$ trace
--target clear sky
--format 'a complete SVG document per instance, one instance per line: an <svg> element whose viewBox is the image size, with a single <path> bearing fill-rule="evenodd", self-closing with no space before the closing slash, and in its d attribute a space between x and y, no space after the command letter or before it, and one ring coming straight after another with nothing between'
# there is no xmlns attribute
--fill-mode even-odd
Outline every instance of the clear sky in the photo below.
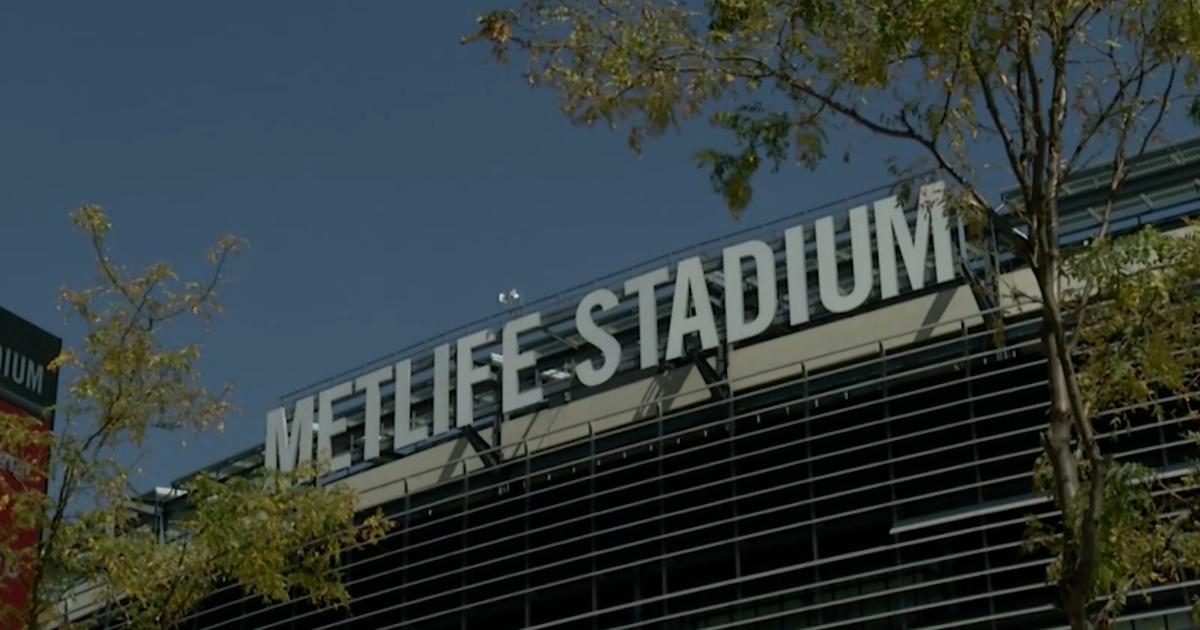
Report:
<svg viewBox="0 0 1200 630"><path fill-rule="evenodd" d="M55 307L59 285L84 286L92 281L88 247L69 227L65 213L82 202L102 203L115 221L114 251L131 266L162 259L193 273L211 240L226 231L245 236L251 247L232 263L224 293L226 313L205 336L202 369L212 383L232 382L241 409L221 436L156 438L139 487L161 483L262 441L265 413L282 394L499 309L496 292L514 286L529 298L541 297L671 250L738 229L689 156L714 136L700 126L649 145L643 158L631 156L620 133L571 127L557 112L551 92L530 90L518 77L519 67L491 64L484 47L458 44L481 10L505 2L322 2L4 3L0 17L0 303L74 343L79 333ZM755 224L888 182L883 159L896 149L867 143L848 164L836 159L813 174L795 166L763 181L743 223Z"/></svg>

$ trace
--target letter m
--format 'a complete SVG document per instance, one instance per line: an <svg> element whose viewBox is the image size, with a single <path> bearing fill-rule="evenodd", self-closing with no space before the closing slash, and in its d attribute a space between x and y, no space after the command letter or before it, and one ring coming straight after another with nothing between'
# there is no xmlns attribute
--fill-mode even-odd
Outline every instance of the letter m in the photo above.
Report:
<svg viewBox="0 0 1200 630"><path fill-rule="evenodd" d="M936 182L921 187L918 198L915 234L911 231L904 212L895 196L875 202L874 207L876 236L879 264L881 297L885 299L895 297L899 293L896 251L898 245L907 272L910 286L914 291L925 287L925 272L931 232L933 244L936 284L954 279L952 243L949 223L945 214L944 183Z"/></svg>
<svg viewBox="0 0 1200 630"><path fill-rule="evenodd" d="M299 464L311 461L313 450L313 400L311 396L296 400L290 432L288 425L286 409L282 407L269 411L266 420L265 468L287 472L293 471Z"/></svg>

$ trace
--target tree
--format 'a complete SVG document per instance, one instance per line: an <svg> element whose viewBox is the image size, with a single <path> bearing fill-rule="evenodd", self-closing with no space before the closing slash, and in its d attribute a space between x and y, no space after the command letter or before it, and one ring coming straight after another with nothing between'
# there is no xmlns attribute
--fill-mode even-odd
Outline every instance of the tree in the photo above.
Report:
<svg viewBox="0 0 1200 630"><path fill-rule="evenodd" d="M38 418L0 413L0 451L15 454L52 452L52 459L33 458L17 484L0 484L0 511L8 511L15 526L0 534L0 558L20 576L29 601L25 609L0 609L0 627L56 627L72 625L64 610L70 604L91 603L89 610L135 628L173 627L218 586L232 581L271 601L306 595L321 604L347 603L349 596L335 572L343 552L351 546L377 539L388 525L378 514L355 525L355 495L347 487L312 484L313 469L284 475L263 471L223 480L203 474L175 493L186 495L187 508L168 531L149 526L134 511L129 456L145 451L149 436L187 429L220 428L231 407L228 389L215 394L206 389L196 369L200 346L174 341L187 336L187 321L205 323L221 311L217 298L226 261L243 246L241 240L223 236L207 254L214 272L205 282L181 281L167 263L156 263L135 274L113 260L106 242L112 224L100 207L89 205L72 212L71 219L93 247L99 285L83 290L62 289L61 304L84 329L79 348L64 351L52 366L72 378L55 412L62 426L55 434L46 431ZM20 545L20 532L41 531L36 546ZM40 489L48 478L50 493Z"/></svg>
<svg viewBox="0 0 1200 630"><path fill-rule="evenodd" d="M970 222L991 222L1013 237L1006 243L1037 278L1051 406L1038 478L1066 516L1049 538L1044 524L1033 526L1030 540L1048 544L1057 557L1048 577L1059 587L1063 610L1075 630L1105 624L1119 609L1129 589L1171 573L1155 563L1198 559L1184 554L1186 522L1161 532L1158 511L1128 500L1128 492L1150 493L1141 473L1104 455L1095 426L1121 393L1129 404L1155 406L1153 392L1191 387L1193 331L1172 328L1174 347L1163 348L1153 326L1172 324L1155 315L1194 309L1186 288L1196 269L1170 269L1160 261L1172 259L1192 264L1196 240L1167 241L1150 232L1121 246L1109 236L1110 220L1131 164L1156 143L1162 128L1186 110L1200 119L1196 60L1200 54L1200 6L1193 0L1131 1L1077 0L910 0L707 0L702 4L667 0L528 0L480 16L478 31L463 40L485 42L499 61L523 55L528 83L558 91L563 113L577 125L627 126L629 147L640 152L644 138L660 136L687 118L705 114L712 125L732 133L734 149L702 149L696 157L735 216L751 202L753 179L765 162L775 171L790 158L812 168L837 148L837 130L851 128L894 141L920 158L894 164L897 174L931 166L953 185L952 207ZM1081 255L1060 250L1058 202L1065 182L1083 167L1111 160L1099 229ZM1114 527L1158 534L1155 550L1122 549L1108 541ZM985 180L1002 171L1017 194L1004 206ZM1160 296L1143 295L1137 280L1151 280ZM1143 321L1140 330L1122 328L1120 321ZM1135 363L1110 371L1119 359Z"/></svg>

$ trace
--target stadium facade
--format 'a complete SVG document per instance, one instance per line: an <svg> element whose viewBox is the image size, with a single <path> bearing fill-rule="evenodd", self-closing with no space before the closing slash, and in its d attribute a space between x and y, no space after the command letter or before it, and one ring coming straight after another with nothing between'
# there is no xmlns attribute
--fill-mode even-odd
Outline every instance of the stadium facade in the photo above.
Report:
<svg viewBox="0 0 1200 630"><path fill-rule="evenodd" d="M324 480L357 488L363 512L383 509L398 525L380 544L352 552L342 568L353 599L348 609L316 608L304 602L269 604L226 586L186 621L190 628L1060 628L1055 592L1045 584L1046 557L1021 551L1027 515L1054 518L1052 503L1032 490L1031 473L1047 411L1046 372L1032 277L996 245L1005 235L977 233L941 212L936 184L873 191L672 254L447 333L284 397L268 415L265 445L213 465L208 472L233 476L261 466L288 468L308 458L323 460L334 471ZM1163 148L1135 164L1112 223L1117 234L1152 225L1170 231L1200 212L1200 140ZM1163 476L1183 475L1194 455L1180 417L1138 422L1103 435L1108 452L1149 465ZM1124 628L1185 628L1198 581L1186 581L1131 598L1121 623ZM1061 204L1064 245L1076 244L1094 233L1109 171L1102 166L1074 177ZM183 502L148 494L165 531Z"/></svg>

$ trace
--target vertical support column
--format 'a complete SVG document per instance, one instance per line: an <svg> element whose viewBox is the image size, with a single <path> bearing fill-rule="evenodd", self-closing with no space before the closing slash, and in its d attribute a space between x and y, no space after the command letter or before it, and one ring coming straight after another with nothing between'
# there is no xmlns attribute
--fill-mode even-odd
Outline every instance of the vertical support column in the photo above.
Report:
<svg viewBox="0 0 1200 630"><path fill-rule="evenodd" d="M659 524L658 549L659 555L660 583L663 609L662 614L669 612L670 608L669 600L666 596L669 585L668 581L665 537L665 508L664 497L665 491L663 478L664 472L664 466L663 462L665 450L662 411L660 406L656 424L657 437L660 445L656 460L656 475L657 505L659 516L658 520Z"/></svg>
<svg viewBox="0 0 1200 630"><path fill-rule="evenodd" d="M880 365L882 411L885 431L887 468L890 508L892 523L899 522L899 511L896 504L897 496L895 480L896 479L892 438L892 423L891 416L888 359L884 343L880 340L878 349ZM903 564L899 547L894 546L894 562L898 566ZM900 628L907 628L907 620L901 615L900 620ZM893 546L898 542L899 535L894 535L892 539Z"/></svg>
<svg viewBox="0 0 1200 630"><path fill-rule="evenodd" d="M404 479L404 517L402 522L403 530L401 543L402 547L401 559L403 563L403 568L401 574L401 583L404 587L402 591L404 601L408 600L410 595L408 585L410 578L410 572L408 568L411 563L411 536L410 532L413 518L413 512L412 501L407 479ZM399 618L400 623L406 621L409 613L407 606L401 606Z"/></svg>
<svg viewBox="0 0 1200 630"><path fill-rule="evenodd" d="M968 404L967 411L970 422L974 479L976 484L976 499L978 503L982 504L984 500L982 489L982 472L980 468L980 453L978 444L979 438L977 429L973 361L971 357L971 339L967 323L963 320L960 324L963 341L962 347L964 368L963 373ZM980 532L980 542L984 551L984 562L986 574L986 587L989 594L994 591L991 571L990 554L986 549L990 546L987 528L983 528ZM989 615L996 615L994 599L990 594L987 599ZM980 517L980 521L984 521L987 517ZM1002 316L1001 312L996 316Z"/></svg>
<svg viewBox="0 0 1200 630"><path fill-rule="evenodd" d="M718 370L725 383L727 420L725 424L729 443L729 475L730 509L733 533L732 550L734 561L735 594L739 600L743 597L741 545L740 515L737 484L738 472L737 459L738 449L736 444L738 432L737 430L738 418L733 385L729 375L729 366L731 354L731 348L726 336L722 335L722 342L718 350Z"/></svg>
<svg viewBox="0 0 1200 630"><path fill-rule="evenodd" d="M524 530L523 540L524 552L523 556L524 566L524 590L522 595L524 608L524 627L532 626L531 611L531 593L530 562L531 548L529 531L530 527L530 513L531 507L530 503L531 483L531 459L527 440L521 444L524 451L524 458L525 468L523 484L523 514L522 518Z"/></svg>
<svg viewBox="0 0 1200 630"><path fill-rule="evenodd" d="M467 466L465 457L462 461L463 468L461 513L459 538L460 542L460 611L460 630L468 630L468 619L469 615L468 592L469 588L468 571L469 566L468 559L469 552L467 531L469 527L468 517L470 506L470 472Z"/></svg>
<svg viewBox="0 0 1200 630"><path fill-rule="evenodd" d="M597 455L595 440L595 433L593 425L590 421L588 425L589 459L588 473L589 509L589 533L590 565L591 575L590 579L592 616L591 617L591 625L593 629L598 628L598 617L596 612L599 608L597 571L596 518L595 520L596 509L595 494L596 496L595 465Z"/></svg>
<svg viewBox="0 0 1200 630"><path fill-rule="evenodd" d="M802 401L801 420L804 427L804 454L806 465L806 472L808 479L808 510L811 550L814 563L814 582L820 582L820 566L814 562L820 557L815 521L815 491L813 482L812 447L812 428L809 410L812 403L810 399L810 377L807 371L807 363L801 363L802 391ZM823 616L823 609L819 607L816 611L816 625L821 624Z"/></svg>
<svg viewBox="0 0 1200 630"><path fill-rule="evenodd" d="M729 485L731 510L733 530L733 550L736 587L736 597L740 601L743 596L741 546L740 511L739 506L739 494L737 485L738 475L737 457L738 453L737 440L737 423L736 416L732 416L727 424L729 439L729 472L730 478ZM731 401L730 406L731 415L733 410Z"/></svg>

